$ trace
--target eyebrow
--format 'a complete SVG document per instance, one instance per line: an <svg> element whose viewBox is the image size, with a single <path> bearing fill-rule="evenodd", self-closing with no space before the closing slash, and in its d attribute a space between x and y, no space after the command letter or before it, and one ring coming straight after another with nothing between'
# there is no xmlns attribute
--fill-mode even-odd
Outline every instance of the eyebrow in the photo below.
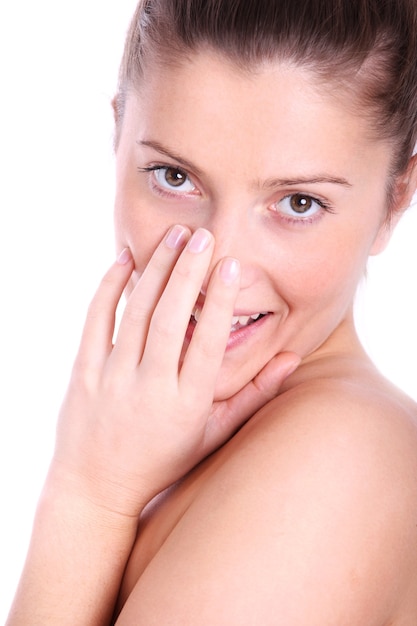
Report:
<svg viewBox="0 0 417 626"><path fill-rule="evenodd" d="M161 154L170 158L178 163L182 165L187 169L192 171L199 176L202 176L202 171L192 163L184 158L174 151L165 147L157 141L145 140L141 140L136 142L137 144L149 147L153 149Z"/></svg>
<svg viewBox="0 0 417 626"><path fill-rule="evenodd" d="M296 186L306 184L320 184L327 183L339 185L349 188L353 185L346 179L342 177L337 177L330 175L323 174L309 178L311 177L288 178L274 178L268 179L259 185L261 188L266 190L282 186L286 187L289 186Z"/></svg>
<svg viewBox="0 0 417 626"><path fill-rule="evenodd" d="M270 178L264 181L255 181L254 186L263 190L275 189L278 187L286 187L310 184L332 184L339 185L344 187L351 188L352 184L345 178L324 174L312 177L282 178ZM151 140L139 140L135 143L139 145L150 147L161 154L170 158L186 168L192 171L200 177L203 171L174 151L164 146L159 142Z"/></svg>

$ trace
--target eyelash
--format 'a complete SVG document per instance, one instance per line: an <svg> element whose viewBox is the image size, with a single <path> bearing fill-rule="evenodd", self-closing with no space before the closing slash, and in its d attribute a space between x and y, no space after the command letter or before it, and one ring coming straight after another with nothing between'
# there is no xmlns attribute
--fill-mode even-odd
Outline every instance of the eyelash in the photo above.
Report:
<svg viewBox="0 0 417 626"><path fill-rule="evenodd" d="M294 191L293 193L285 195L278 201L272 204L276 206L282 202L296 196L310 200L318 205L326 213L334 214L335 212L332 206L326 201L310 194ZM305 226L313 223L322 216L321 210L316 212L311 216L303 218L301 213L299 217L292 217L277 209L274 210L279 215L279 219L291 225ZM154 165L136 169L141 173L151 174L163 170L171 170L176 171L192 182L190 176L181 168L172 165L154 164ZM150 178L150 184L153 191L162 197L178 199L182 195L181 192L172 192L162 187L156 182L154 178Z"/></svg>
<svg viewBox="0 0 417 626"><path fill-rule="evenodd" d="M177 167L173 165L168 165L157 164L142 168L138 168L138 172L150 174L164 170L172 170L178 172L191 181L190 176L181 168ZM150 183L153 191L163 197L176 198L181 197L181 192L171 192L157 184L157 182L153 178L149 177Z"/></svg>
<svg viewBox="0 0 417 626"><path fill-rule="evenodd" d="M313 223L323 216L323 211L329 214L335 214L335 211L331 205L326 201L311 194L295 191L293 193L285 195L278 201L273 204L273 206L277 206L286 200L299 196L300 198L308 200L319 206L322 211L318 210L309 216L303 216L302 212L299 217L293 217L282 210L275 209L276 212L280 214L280 219L288 224L293 225L305 226Z"/></svg>

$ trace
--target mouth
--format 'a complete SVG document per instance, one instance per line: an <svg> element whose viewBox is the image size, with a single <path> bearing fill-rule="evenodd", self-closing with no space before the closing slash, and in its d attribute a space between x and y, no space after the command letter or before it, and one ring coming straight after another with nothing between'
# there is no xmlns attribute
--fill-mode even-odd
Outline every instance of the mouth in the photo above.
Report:
<svg viewBox="0 0 417 626"><path fill-rule="evenodd" d="M249 326L257 322L264 317L268 315L268 312L260 312L246 315L233 316L231 322L231 333L235 332L241 329ZM196 305L193 310L191 316L191 320L194 324L198 323L202 310L200 306Z"/></svg>

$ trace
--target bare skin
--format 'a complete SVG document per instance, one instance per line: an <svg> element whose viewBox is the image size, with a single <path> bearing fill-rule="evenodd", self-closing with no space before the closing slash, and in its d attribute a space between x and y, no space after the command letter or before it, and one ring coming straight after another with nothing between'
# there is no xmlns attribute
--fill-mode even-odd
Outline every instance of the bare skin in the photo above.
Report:
<svg viewBox="0 0 417 626"><path fill-rule="evenodd" d="M173 207L191 227L206 226L216 235L214 262L224 254L236 254L242 265L241 289L235 306L248 312L274 308L267 292L274 280L278 301L275 319L257 335L257 343L227 351L220 373L217 394L228 397L237 373L243 379L239 358L247 368L272 350L293 350L304 357L302 364L284 385L279 396L256 414L233 439L145 510L123 583L119 603L121 624L310 624L413 625L417 615L417 535L416 406L379 375L358 342L352 319L352 296L366 256L380 252L390 235L384 224L383 178L388 158L384 147L366 139L364 129L329 98L315 107L317 94L299 70L294 75L276 67L245 78L229 71L222 60L202 57L191 64L153 74L153 80L128 103L118 151L118 201L116 205L116 232L121 245L130 245L138 268L143 264L143 237L134 239L146 217L142 210L148 192L131 179L130 163L141 167L144 160L179 167L184 164L159 152L159 139L192 162L177 197L156 198L151 227L145 222L150 242ZM306 185L311 192L331 196L341 225L318 223L295 225L281 224L278 233L271 234L260 221L259 197L245 189L257 177L259 160L259 178L291 178L300 172L331 172L352 185ZM133 158L129 138L154 139L157 150L144 145ZM235 139L222 154L216 147L227 133ZM167 96L156 103L154 94L162 92L162 83ZM413 186L409 185L402 200L405 207ZM254 254L260 241L264 253ZM277 247L269 254L270 238ZM245 350L251 350L251 359L245 360ZM268 88L274 108L269 110ZM258 93L266 94L260 105ZM323 342L321 333L331 333Z"/></svg>
<svg viewBox="0 0 417 626"><path fill-rule="evenodd" d="M143 86L130 91L117 148L116 240L121 256L107 273L91 305L68 393L62 408L54 457L38 512L27 562L8 626L109 624L116 604L117 626L164 624L193 625L414 626L417 614L417 406L381 377L360 346L353 324L353 299L369 255L381 252L416 186L415 160L396 184L396 204L388 224L385 192L392 148L371 135L364 116L356 114L339 99L306 71L276 63L244 75L218 56L204 52L175 66L152 67ZM124 289L127 295L126 308L114 343L114 314Z"/></svg>
<svg viewBox="0 0 417 626"><path fill-rule="evenodd" d="M417 548L416 525L417 513L416 462L417 433L415 404L387 384L357 347L347 356L324 355L321 361L302 365L289 380L280 396L257 414L229 443L193 471L185 480L155 500L144 512L136 541L124 578L118 606L125 606L116 624L208 624L375 625L413 626L417 613Z"/></svg>

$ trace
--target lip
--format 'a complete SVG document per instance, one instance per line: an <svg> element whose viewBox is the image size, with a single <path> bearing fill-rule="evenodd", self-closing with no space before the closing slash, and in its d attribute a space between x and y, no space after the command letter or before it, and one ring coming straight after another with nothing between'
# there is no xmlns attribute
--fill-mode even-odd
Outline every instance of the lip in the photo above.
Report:
<svg viewBox="0 0 417 626"><path fill-rule="evenodd" d="M270 312L266 311L252 311L250 312L242 310L237 310L233 312L233 317L248 316L260 314L266 315Z"/></svg>
<svg viewBox="0 0 417 626"><path fill-rule="evenodd" d="M250 317L251 315L255 315L260 313L265 315L268 313L267 309L263 310L250 310L252 311L241 309L236 309L235 311L234 309L232 316L235 317L243 317L245 316ZM202 310L204 306L204 301L202 298L198 298L194 306L194 308L196 308L200 310Z"/></svg>
<svg viewBox="0 0 417 626"><path fill-rule="evenodd" d="M272 316L272 313L268 313L261 318L246 326L244 326L230 333L226 347L226 351L231 350L250 340ZM194 320L190 319L185 336L186 341L190 342L197 324ZM240 312L234 312L234 316L252 315L250 313Z"/></svg>

